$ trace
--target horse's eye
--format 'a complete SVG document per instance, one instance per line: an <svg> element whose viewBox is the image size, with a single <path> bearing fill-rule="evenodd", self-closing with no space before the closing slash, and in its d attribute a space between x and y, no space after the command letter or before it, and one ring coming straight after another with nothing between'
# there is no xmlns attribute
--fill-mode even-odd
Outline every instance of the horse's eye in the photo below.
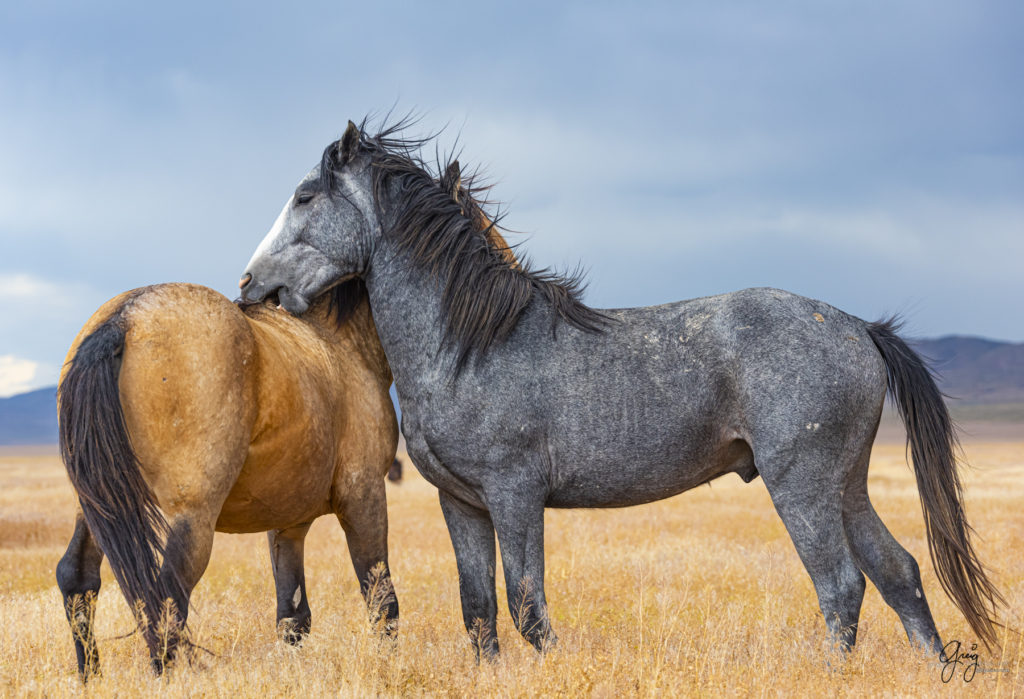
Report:
<svg viewBox="0 0 1024 699"><path fill-rule="evenodd" d="M314 193L306 191L296 194L295 201L296 205L300 205L308 203L314 197Z"/></svg>

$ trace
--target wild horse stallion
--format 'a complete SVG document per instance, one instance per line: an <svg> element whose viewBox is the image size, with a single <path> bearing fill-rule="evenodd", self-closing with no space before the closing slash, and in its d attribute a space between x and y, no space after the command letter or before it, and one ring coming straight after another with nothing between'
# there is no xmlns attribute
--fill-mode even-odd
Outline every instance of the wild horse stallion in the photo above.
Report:
<svg viewBox="0 0 1024 699"><path fill-rule="evenodd" d="M504 262L464 210L438 186L417 154L421 141L402 140L399 123L372 137L350 122L343 137L326 148L318 165L303 179L245 270L242 297L257 301L275 293L284 308L299 314L326 288L352 278L364 279L382 345L395 377L409 453L420 472L437 487L458 565L464 620L479 653L496 654L495 531L500 545L512 618L522 635L538 649L553 641L544 595L543 511L545 507L619 507L663 499L733 471L749 482L760 474L816 589L821 610L834 641L847 648L853 646L867 574L902 620L911 642L939 653L942 644L924 595L917 563L893 538L870 505L866 486L869 455L888 387L907 429L932 558L941 583L981 640L995 642L994 608L1001 600L972 547L955 460L956 435L927 365L897 335L894 321L868 323L818 301L773 289L754 289L647 308L595 310L578 300L579 280Z"/></svg>

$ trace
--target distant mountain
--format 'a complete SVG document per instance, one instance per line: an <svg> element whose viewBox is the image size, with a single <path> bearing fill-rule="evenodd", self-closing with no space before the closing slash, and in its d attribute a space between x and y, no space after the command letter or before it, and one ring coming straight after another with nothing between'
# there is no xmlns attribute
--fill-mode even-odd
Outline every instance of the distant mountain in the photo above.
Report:
<svg viewBox="0 0 1024 699"><path fill-rule="evenodd" d="M56 391L55 386L0 399L0 445L57 444Z"/></svg>
<svg viewBox="0 0 1024 699"><path fill-rule="evenodd" d="M944 393L956 399L952 404L955 410L964 406L979 406L1015 404L1024 405L1024 343L1010 343L965 336L948 336L940 338L910 341L914 348L928 358L939 377L939 384ZM56 408L55 401L56 387L50 387L0 400L0 445L53 444L57 442ZM1008 420L1016 421L1024 411L1017 409L969 411L971 415L977 414L981 419Z"/></svg>
<svg viewBox="0 0 1024 699"><path fill-rule="evenodd" d="M912 341L914 348L930 360L931 365L938 375L940 386L944 393L963 405L982 405L1024 403L1024 343L1007 343L973 337L957 336L948 336L940 338Z"/></svg>

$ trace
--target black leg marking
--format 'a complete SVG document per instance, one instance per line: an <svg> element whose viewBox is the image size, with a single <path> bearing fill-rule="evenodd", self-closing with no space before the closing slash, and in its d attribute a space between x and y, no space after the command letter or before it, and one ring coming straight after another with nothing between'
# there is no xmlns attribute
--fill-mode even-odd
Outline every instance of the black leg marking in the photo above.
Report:
<svg viewBox="0 0 1024 699"><path fill-rule="evenodd" d="M101 672L93 625L96 602L101 583L100 570L103 554L89 531L80 512L76 519L75 528L69 545L56 570L57 581L63 597L65 610L74 641L79 674L86 679Z"/></svg>
<svg viewBox="0 0 1024 699"><path fill-rule="evenodd" d="M304 539L312 523L308 523L284 530L273 530L268 532L268 540L277 598L277 630L282 639L291 645L298 645L309 633L311 626L311 613L307 598L304 571Z"/></svg>

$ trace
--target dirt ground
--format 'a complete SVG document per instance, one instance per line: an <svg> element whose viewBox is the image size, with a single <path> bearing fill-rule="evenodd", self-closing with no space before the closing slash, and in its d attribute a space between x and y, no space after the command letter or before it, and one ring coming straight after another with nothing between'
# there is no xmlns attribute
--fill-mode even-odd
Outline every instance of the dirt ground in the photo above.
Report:
<svg viewBox="0 0 1024 699"><path fill-rule="evenodd" d="M104 675L86 685L86 696L263 696L472 695L500 696L573 695L596 696L643 695L945 696L952 692L982 697L1024 695L1024 648L1017 633L1005 631L1000 649L979 648L979 668L967 682L961 666L948 684L936 659L912 650L897 618L869 583L862 611L857 650L844 660L828 654L825 627L810 583L759 479L748 485L733 476L659 503L618 511L547 511L547 598L560 644L542 657L518 637L504 605L499 610L500 661L476 666L462 624L454 559L434 490L408 465L404 482L388 485L392 568L402 611L399 641L382 645L370 629L336 519L324 517L315 523L307 541L307 577L314 629L302 648L294 649L276 640L273 587L265 535L218 535L210 565L194 596L191 620L199 644L209 651L156 680L139 637L116 638L132 630L130 613L105 565L97 621ZM53 571L72 531L73 495L54 447L0 448L0 693L7 696L69 696L83 693ZM1024 435L970 431L964 447L971 467L965 474L968 515L977 532L978 549L1009 604L1001 616L1014 629L1024 628ZM870 492L882 519L921 565L925 591L944 639L973 643L973 635L936 580L928 555L917 491L898 436L883 434L872 457ZM500 605L506 599L498 571Z"/></svg>

